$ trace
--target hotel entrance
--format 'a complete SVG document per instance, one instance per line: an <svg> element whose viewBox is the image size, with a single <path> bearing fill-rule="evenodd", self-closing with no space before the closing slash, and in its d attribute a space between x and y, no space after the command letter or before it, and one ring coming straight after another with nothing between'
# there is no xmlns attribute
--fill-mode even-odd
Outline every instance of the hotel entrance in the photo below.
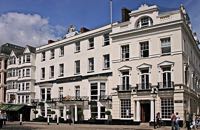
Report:
<svg viewBox="0 0 200 130"><path fill-rule="evenodd" d="M141 122L149 122L150 120L150 101L141 101Z"/></svg>

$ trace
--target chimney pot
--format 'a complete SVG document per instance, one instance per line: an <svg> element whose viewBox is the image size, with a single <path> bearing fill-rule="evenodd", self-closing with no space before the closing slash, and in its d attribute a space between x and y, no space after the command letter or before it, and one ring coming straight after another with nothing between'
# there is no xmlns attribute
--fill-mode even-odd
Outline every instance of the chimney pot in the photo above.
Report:
<svg viewBox="0 0 200 130"><path fill-rule="evenodd" d="M124 22L129 21L130 17L129 13L132 12L130 10L126 8L122 8L121 12L122 14L122 22Z"/></svg>
<svg viewBox="0 0 200 130"><path fill-rule="evenodd" d="M48 44L50 44L56 41L52 40L48 40Z"/></svg>
<svg viewBox="0 0 200 130"><path fill-rule="evenodd" d="M83 33L91 30L89 30L89 29L85 27L81 27L80 32Z"/></svg>

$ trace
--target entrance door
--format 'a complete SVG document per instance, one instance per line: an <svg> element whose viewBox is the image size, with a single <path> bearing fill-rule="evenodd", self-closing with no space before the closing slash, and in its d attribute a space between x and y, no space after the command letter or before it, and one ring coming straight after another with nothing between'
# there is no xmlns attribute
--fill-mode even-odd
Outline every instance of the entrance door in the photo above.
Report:
<svg viewBox="0 0 200 130"><path fill-rule="evenodd" d="M141 103L141 122L149 122L150 120L150 103Z"/></svg>

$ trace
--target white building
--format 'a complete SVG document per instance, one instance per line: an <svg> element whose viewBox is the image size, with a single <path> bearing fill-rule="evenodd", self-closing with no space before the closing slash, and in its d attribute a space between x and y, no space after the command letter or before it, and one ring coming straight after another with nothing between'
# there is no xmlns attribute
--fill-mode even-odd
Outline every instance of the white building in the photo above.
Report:
<svg viewBox="0 0 200 130"><path fill-rule="evenodd" d="M5 101L5 99L6 95L5 96L6 90L6 80L7 64L7 60L12 50L18 50L19 46L13 44L7 43L0 46L0 103L4 103Z"/></svg>
<svg viewBox="0 0 200 130"><path fill-rule="evenodd" d="M6 103L13 104L22 104L21 109L25 104L26 108L23 108L26 113L24 119L29 120L30 120L31 110L30 112L31 107L27 107L27 106L31 106L31 99L33 99L35 95L34 91L35 81L35 53L36 49L32 47L27 45L25 48L22 48L22 47L16 51L12 51L8 60L7 73L7 84L6 99ZM12 111L18 111L16 110L18 109L14 110ZM12 112L11 110L10 114Z"/></svg>
<svg viewBox="0 0 200 130"><path fill-rule="evenodd" d="M36 68L35 75L35 97L32 101L39 111L37 116L41 115L45 117L50 116L55 117L55 115L66 120L66 111L72 111L72 117L75 122L82 120L87 121L92 118L96 118L97 123L107 119L105 111L110 110L112 115L113 124L139 124L142 122L148 122L152 123L154 119L154 113L160 112L162 120L170 123L170 115L175 112L179 112L181 121L184 121L186 112L195 113L199 114L199 102L200 62L200 52L197 46L198 41L193 34L188 16L183 6L176 10L165 12L160 12L157 6L151 6L144 5L133 11L123 10L123 18L121 23L116 23L98 28L90 31L84 28L78 33L73 26L70 27L65 39L47 44L36 48L36 59L35 64ZM24 93L16 89L16 94L20 100L26 101L23 97ZM152 90L156 90L155 97L152 96ZM25 72L23 67L19 67L22 73ZM34 73L29 80L34 79ZM55 114L49 112L55 110ZM154 105L154 98L155 100L155 108Z"/></svg>

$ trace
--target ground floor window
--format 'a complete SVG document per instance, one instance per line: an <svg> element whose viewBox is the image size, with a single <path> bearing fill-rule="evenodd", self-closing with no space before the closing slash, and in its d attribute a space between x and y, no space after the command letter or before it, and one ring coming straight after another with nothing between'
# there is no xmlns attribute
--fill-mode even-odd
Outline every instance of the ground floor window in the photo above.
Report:
<svg viewBox="0 0 200 130"><path fill-rule="evenodd" d="M174 113L174 102L173 98L162 98L161 101L161 114L162 118L170 118L171 114Z"/></svg>
<svg viewBox="0 0 200 130"><path fill-rule="evenodd" d="M105 107L103 107L105 106L101 107L100 111L101 110L100 114L100 118L105 118Z"/></svg>
<svg viewBox="0 0 200 130"><path fill-rule="evenodd" d="M121 118L131 118L131 99L121 99Z"/></svg>
<svg viewBox="0 0 200 130"><path fill-rule="evenodd" d="M63 107L60 107L60 117L63 117Z"/></svg>
<svg viewBox="0 0 200 130"><path fill-rule="evenodd" d="M45 116L45 107L41 107L41 115L44 116Z"/></svg>
<svg viewBox="0 0 200 130"><path fill-rule="evenodd" d="M98 118L98 109L97 105L91 105L91 117L94 118Z"/></svg>

